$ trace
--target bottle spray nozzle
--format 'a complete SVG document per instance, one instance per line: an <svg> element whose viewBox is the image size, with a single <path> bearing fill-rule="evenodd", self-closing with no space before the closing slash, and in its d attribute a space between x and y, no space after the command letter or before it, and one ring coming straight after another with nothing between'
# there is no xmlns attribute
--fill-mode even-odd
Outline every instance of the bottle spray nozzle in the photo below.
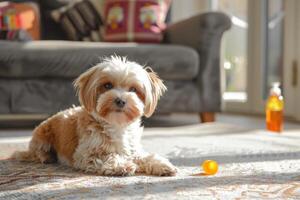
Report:
<svg viewBox="0 0 300 200"><path fill-rule="evenodd" d="M270 91L270 95L275 95L280 96L281 95L280 82L274 82L273 84L272 82L272 87Z"/></svg>

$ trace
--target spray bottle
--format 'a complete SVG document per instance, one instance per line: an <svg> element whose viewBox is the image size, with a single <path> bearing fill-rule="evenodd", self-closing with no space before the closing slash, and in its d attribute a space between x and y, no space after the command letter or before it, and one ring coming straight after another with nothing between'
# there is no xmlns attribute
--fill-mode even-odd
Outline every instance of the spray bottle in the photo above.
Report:
<svg viewBox="0 0 300 200"><path fill-rule="evenodd" d="M273 83L272 87L270 90L269 96L267 100L266 107L266 126L269 131L277 132L281 132L283 128L283 114L284 102L282 94L281 95L280 83L276 82L277 83Z"/></svg>

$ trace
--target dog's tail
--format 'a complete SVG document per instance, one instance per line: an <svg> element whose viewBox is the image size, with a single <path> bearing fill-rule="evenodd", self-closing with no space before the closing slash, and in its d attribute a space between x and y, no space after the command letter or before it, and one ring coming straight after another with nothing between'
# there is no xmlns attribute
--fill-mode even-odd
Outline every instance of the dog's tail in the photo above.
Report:
<svg viewBox="0 0 300 200"><path fill-rule="evenodd" d="M37 158L33 152L27 151L17 151L13 153L11 157L12 159L20 161L26 161L30 162L38 160L37 159Z"/></svg>

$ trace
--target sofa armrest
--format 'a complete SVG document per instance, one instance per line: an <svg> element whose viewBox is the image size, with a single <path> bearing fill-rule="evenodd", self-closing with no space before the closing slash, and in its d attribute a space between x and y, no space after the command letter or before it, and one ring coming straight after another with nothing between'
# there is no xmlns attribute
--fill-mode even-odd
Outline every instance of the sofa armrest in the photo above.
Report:
<svg viewBox="0 0 300 200"><path fill-rule="evenodd" d="M228 16L219 12L210 12L198 15L171 25L165 30L165 42L175 44L185 45L194 48L198 52L200 60L199 73L196 82L199 89L200 99L202 104L203 112L213 112L220 111L221 107L220 66L220 46L223 33L230 28L231 22Z"/></svg>

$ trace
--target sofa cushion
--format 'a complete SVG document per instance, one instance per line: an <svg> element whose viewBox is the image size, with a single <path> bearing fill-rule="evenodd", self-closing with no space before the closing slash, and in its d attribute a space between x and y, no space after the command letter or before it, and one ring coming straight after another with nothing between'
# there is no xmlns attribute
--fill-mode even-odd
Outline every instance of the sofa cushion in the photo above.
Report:
<svg viewBox="0 0 300 200"><path fill-rule="evenodd" d="M0 79L0 90L1 94L3 94L0 98L0 114L52 114L70 107L74 104L78 104L78 98L76 97L74 88L72 84L72 80L68 79L56 79L11 79L7 80L3 79Z"/></svg>
<svg viewBox="0 0 300 200"><path fill-rule="evenodd" d="M197 52L191 48L177 45L140 44L132 43L114 43L80 42L56 41L35 41L23 43L15 42L0 41L0 77L12 78L21 77L34 78L39 77L74 78L100 61L102 57L113 55L126 56L131 60L136 61L143 65L151 66L163 79L176 80L189 80L195 78L198 72L199 60Z"/></svg>
<svg viewBox="0 0 300 200"><path fill-rule="evenodd" d="M171 1L169 0L107 0L104 5L104 17L105 25L103 29L103 34L104 41L119 42L137 42L158 43L162 41L163 37L163 30L165 27L165 20Z"/></svg>
<svg viewBox="0 0 300 200"><path fill-rule="evenodd" d="M0 114L53 114L61 110L69 108L73 105L79 105L78 98L72 84L73 79L40 79L0 79ZM191 81L164 81L168 89L159 102L155 113L163 114L173 112L199 112L203 110L201 104L199 91L196 85Z"/></svg>
<svg viewBox="0 0 300 200"><path fill-rule="evenodd" d="M102 23L101 17L91 0L84 0L82 1L76 2L52 11L51 14L53 19L61 26L68 36L70 40L81 41L101 41L100 38L101 37L100 32L100 27Z"/></svg>

